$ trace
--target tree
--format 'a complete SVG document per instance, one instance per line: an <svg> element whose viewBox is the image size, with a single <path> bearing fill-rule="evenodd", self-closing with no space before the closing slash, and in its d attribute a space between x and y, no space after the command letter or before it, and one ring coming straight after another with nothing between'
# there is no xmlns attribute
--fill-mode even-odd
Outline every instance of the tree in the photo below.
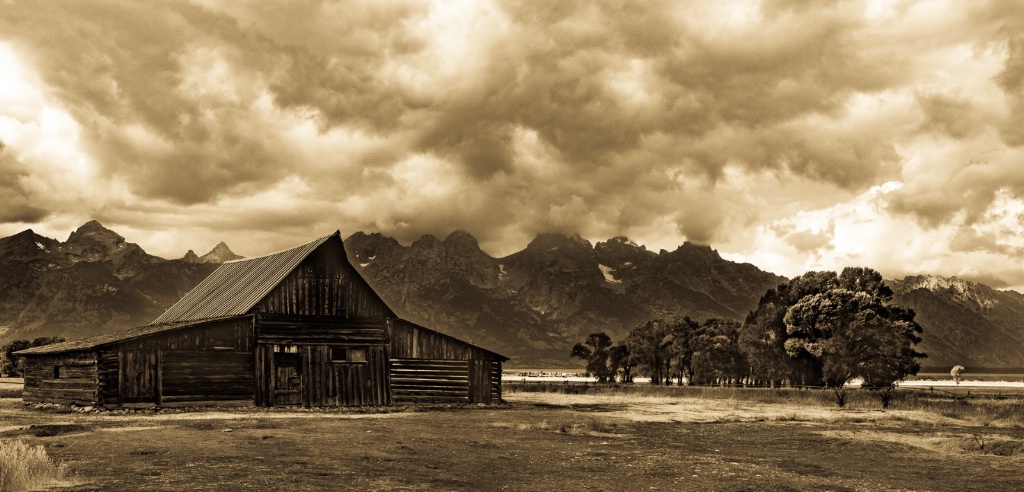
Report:
<svg viewBox="0 0 1024 492"><path fill-rule="evenodd" d="M614 376L615 370L609 367L609 361L610 349L612 345L612 340L606 333L591 333L583 343L578 343L573 347L570 356L580 358L587 362L586 371L600 382L609 382Z"/></svg>
<svg viewBox="0 0 1024 492"><path fill-rule="evenodd" d="M739 348L738 339L740 324L732 320L724 320L712 318L707 320L698 327L691 340L691 379L696 384L724 384L741 378L744 364L744 357Z"/></svg>
<svg viewBox="0 0 1024 492"><path fill-rule="evenodd" d="M632 370L635 365L628 347L625 342L622 342L612 347L609 352L609 365L613 373L621 373L621 381L624 383L632 383L633 379Z"/></svg>
<svg viewBox="0 0 1024 492"><path fill-rule="evenodd" d="M785 343L789 337L784 319L789 308L807 296L824 292L839 285L839 277L833 272L817 272L811 271L769 290L759 301L757 308L748 315L738 335L738 344L747 364L750 378L757 384L766 383L773 387L787 381L793 385L822 386L820 367L810 355L805 353L790 354L786 349Z"/></svg>
<svg viewBox="0 0 1024 492"><path fill-rule="evenodd" d="M655 319L638 324L631 332L626 340L629 352L638 369L647 373L651 378L651 383L656 385L669 381L672 358L672 323L662 319Z"/></svg>
<svg viewBox="0 0 1024 492"><path fill-rule="evenodd" d="M675 368L678 379L678 384L683 384L681 380L685 377L689 385L693 380L693 369L692 362L694 349L693 344L694 338L701 326L688 317L674 321L668 323L669 336L671 337L671 344L669 348L672 367Z"/></svg>
<svg viewBox="0 0 1024 492"><path fill-rule="evenodd" d="M834 391L839 406L845 405L846 395L845 384L854 377L862 377L866 388L882 390L882 402L886 407L895 382L910 374L916 374L920 367L916 360L926 356L913 348L920 340L921 327L913 320L914 311L887 304L893 294L881 281L880 275L871 269L848 269L839 276L839 285L824 292L806 296L788 309L784 319L787 329L786 349L789 356L808 356L820 366L823 383Z"/></svg>
<svg viewBox="0 0 1024 492"><path fill-rule="evenodd" d="M959 385L962 379L962 375L965 371L964 366L960 365L955 365L950 372L951 377L952 377L957 385Z"/></svg>
<svg viewBox="0 0 1024 492"><path fill-rule="evenodd" d="M10 342L3 347L3 359L1 368L4 375L8 376L17 377L21 375L21 367L20 369L12 353L32 347L31 342L27 340L19 339Z"/></svg>

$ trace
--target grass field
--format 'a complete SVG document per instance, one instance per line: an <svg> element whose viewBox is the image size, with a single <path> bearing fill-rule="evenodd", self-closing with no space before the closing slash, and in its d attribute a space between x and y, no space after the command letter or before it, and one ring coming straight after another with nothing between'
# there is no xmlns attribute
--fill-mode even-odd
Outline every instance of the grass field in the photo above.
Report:
<svg viewBox="0 0 1024 492"><path fill-rule="evenodd" d="M121 490L699 490L1024 490L1024 426L1019 420L934 405L940 398L904 395L894 400L892 410L881 411L875 399L857 396L846 409L837 409L822 392L806 391L794 395L712 388L677 394L633 390L567 394L559 392L521 391L509 384L503 405L327 411L232 409L184 412L92 413L33 409L12 398L0 398L0 440L43 446L50 458L66 466L65 484L53 490L99 491ZM947 399L951 405L1018 405L1019 399Z"/></svg>

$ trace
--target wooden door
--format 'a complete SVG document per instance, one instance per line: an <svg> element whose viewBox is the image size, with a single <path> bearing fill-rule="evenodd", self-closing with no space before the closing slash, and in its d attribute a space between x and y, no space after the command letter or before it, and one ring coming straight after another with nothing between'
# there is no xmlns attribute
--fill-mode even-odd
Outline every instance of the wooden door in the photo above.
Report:
<svg viewBox="0 0 1024 492"><path fill-rule="evenodd" d="M274 352L273 405L301 405L302 374L301 367L301 355L297 353Z"/></svg>
<svg viewBox="0 0 1024 492"><path fill-rule="evenodd" d="M469 401L472 403L492 403L491 386L491 362L486 360L471 360L468 365L469 385Z"/></svg>
<svg viewBox="0 0 1024 492"><path fill-rule="evenodd" d="M157 351L140 351L130 350L120 352L120 391L122 403L152 403L157 402L158 389L157 374Z"/></svg>

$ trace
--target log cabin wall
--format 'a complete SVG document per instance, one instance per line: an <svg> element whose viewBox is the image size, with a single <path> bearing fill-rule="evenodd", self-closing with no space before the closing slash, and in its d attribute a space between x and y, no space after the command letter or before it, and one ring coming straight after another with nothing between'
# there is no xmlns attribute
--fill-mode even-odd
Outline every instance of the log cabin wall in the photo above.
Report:
<svg viewBox="0 0 1024 492"><path fill-rule="evenodd" d="M319 248L308 257L264 298L258 302L254 309L258 313L271 313L287 315L332 316L348 318L364 318L379 319L393 317L393 313L346 260L344 250L340 241L329 241Z"/></svg>
<svg viewBox="0 0 1024 492"><path fill-rule="evenodd" d="M164 404L210 402L230 400L253 400L255 392L253 345L253 316L245 316L226 320L203 323L107 345L98 349L98 386L101 403L105 406L117 406L127 404Z"/></svg>
<svg viewBox="0 0 1024 492"><path fill-rule="evenodd" d="M98 374L97 353L90 351L82 351L45 355L25 356L23 400L28 402L74 404L86 406L96 405L98 401Z"/></svg>
<svg viewBox="0 0 1024 492"><path fill-rule="evenodd" d="M500 401L501 359L493 353L454 338L400 319L392 323L390 338L393 398L397 402L414 402L419 401L489 403Z"/></svg>

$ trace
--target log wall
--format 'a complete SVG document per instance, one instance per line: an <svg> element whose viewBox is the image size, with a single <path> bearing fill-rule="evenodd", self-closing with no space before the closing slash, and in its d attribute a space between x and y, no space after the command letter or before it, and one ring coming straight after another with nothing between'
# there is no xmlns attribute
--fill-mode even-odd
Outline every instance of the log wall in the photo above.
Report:
<svg viewBox="0 0 1024 492"><path fill-rule="evenodd" d="M86 406L98 404L98 366L96 353L89 351L55 354L25 356L25 372L23 398L27 402L75 404ZM59 368L56 375L55 367Z"/></svg>
<svg viewBox="0 0 1024 492"><path fill-rule="evenodd" d="M468 403L470 399L469 362L462 360L408 359L391 359L391 383L393 400L397 403L436 402L447 402Z"/></svg>

